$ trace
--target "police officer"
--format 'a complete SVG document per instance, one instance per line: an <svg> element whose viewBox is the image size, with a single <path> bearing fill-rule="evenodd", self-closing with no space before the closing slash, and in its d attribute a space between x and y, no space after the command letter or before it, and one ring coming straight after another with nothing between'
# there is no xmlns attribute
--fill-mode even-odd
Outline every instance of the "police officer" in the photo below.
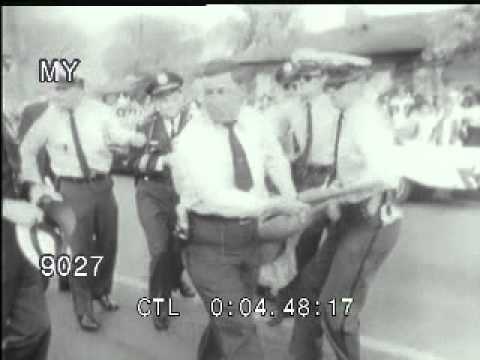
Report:
<svg viewBox="0 0 480 360"><path fill-rule="evenodd" d="M277 125L282 128L278 134L284 149L292 163L292 174L297 191L302 191L314 187L326 186L332 174L333 169L334 155L333 147L327 151L320 151L323 143L333 143L335 138L335 125L338 115L329 98L323 91L323 86L325 79L324 64L318 60L323 61L323 53L306 51L310 49L301 49L292 55L292 60L284 64L276 72L275 79L284 97L288 101L288 105ZM316 252L324 231L329 224L328 211L316 217L314 222L302 233L295 248L295 254L297 266L297 275L287 286L280 290L277 298L278 314L269 321L269 325L276 326L282 321L284 313L282 310L291 298L295 297L295 288L298 282L298 275Z"/></svg>
<svg viewBox="0 0 480 360"><path fill-rule="evenodd" d="M68 240L72 250L72 267L73 275L82 262L74 260L80 254L87 258L87 276L70 276L75 314L81 328L87 331L97 331L101 325L94 316L92 299L97 300L106 311L117 311L118 305L110 298L117 247L117 230L118 208L113 192L113 182L109 174L112 161L112 153L109 146L113 144L141 146L146 141L142 134L126 130L118 124L110 108L84 94L84 80L77 77L71 83L62 75L59 82L55 83L52 100L47 109L28 131L21 145L22 163L22 175L24 179L41 183L36 162L37 153L45 145L49 155L57 186L64 199L73 209L77 218L77 226L73 234Z"/></svg>
<svg viewBox="0 0 480 360"><path fill-rule="evenodd" d="M19 359L46 360L50 341L50 321L45 298L43 285L38 270L34 268L22 253L19 247L15 230L15 225L23 225L29 227L43 219L43 212L35 205L28 201L29 196L36 192L36 197L50 193L40 186L20 182L18 176L20 160L16 141L8 130L6 125L10 120L3 110L2 115L2 359L14 360ZM8 71L8 67L3 66L3 75Z"/></svg>
<svg viewBox="0 0 480 360"><path fill-rule="evenodd" d="M333 103L340 113L337 127L339 131L335 141L335 165L332 186L348 188L357 184L372 184L371 191L354 195L340 204L335 205L337 217L330 217L334 224L329 227L329 233L319 250L302 271L296 291L298 296L307 299L311 302L320 301L322 308L321 327L313 312L304 318L296 316L290 350L296 359L318 359L323 357L321 346L323 333L326 333L338 359L356 360L360 359L359 330L359 315L365 303L368 289L372 278L390 252L398 239L399 225L399 212L392 204L392 190L398 185L398 175L389 157L393 148L393 135L388 129L388 124L381 111L370 97L364 96L366 83L369 78L367 61L353 57L335 65L326 84ZM342 298L353 299L350 309L343 308L334 315L328 302L333 300L339 302ZM328 148L333 144L324 144Z"/></svg>
<svg viewBox="0 0 480 360"><path fill-rule="evenodd" d="M207 66L199 83L203 90L202 110L194 120L190 122L177 141L174 154L173 169L185 178L180 196L186 191L193 198L189 206L190 243L187 248L187 269L209 315L210 321L202 336L198 352L198 359L223 359L227 360L262 359L263 354L253 318L241 316L238 310L240 299L245 298L252 300L257 283L259 260L257 228L257 219L263 213L277 213L296 214L306 209L305 205L296 201L295 197L269 196L264 181L266 174L270 175L274 184L282 191L293 187L288 163L275 139L263 129L263 119L250 107L242 107L247 93L241 78L232 79L231 71L238 65L217 63L217 66ZM213 298L219 298L229 308L217 317L212 314L211 307Z"/></svg>
<svg viewBox="0 0 480 360"><path fill-rule="evenodd" d="M183 297L192 297L196 294L181 278L183 266L178 242L174 235L176 224L176 207L178 200L169 166L169 157L172 150L172 143L181 132L190 118L189 107L185 106L182 91L183 80L180 75L167 71L163 71L155 76L149 75L140 80L134 98L144 102L146 108L152 110L139 129L146 135L147 143L145 147L133 152L129 161L135 172L136 194L136 202L138 215L144 230L150 255L149 278L149 298L157 297L170 298L174 289L179 289ZM155 328L160 331L168 329L169 319L167 312L163 312L158 316L153 317Z"/></svg>

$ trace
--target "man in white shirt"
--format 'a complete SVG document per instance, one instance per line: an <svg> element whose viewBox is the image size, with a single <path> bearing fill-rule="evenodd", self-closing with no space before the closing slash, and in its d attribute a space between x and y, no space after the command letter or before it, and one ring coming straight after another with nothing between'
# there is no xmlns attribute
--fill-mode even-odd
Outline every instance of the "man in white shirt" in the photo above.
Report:
<svg viewBox="0 0 480 360"><path fill-rule="evenodd" d="M312 314L304 318L296 317L291 345L291 351L295 359L322 359L321 338L325 330L332 346L339 359L360 360L359 327L359 315L365 303L367 290L373 275L377 273L380 266L391 251L398 238L400 221L397 211L391 204L392 198L391 190L395 189L398 183L398 177L393 160L393 135L381 110L371 96L366 96L367 73L362 69L357 69L353 66L343 66L342 70L331 75L326 85L334 106L340 111L339 130L336 140L335 161L332 186L347 188L362 184L372 184L372 191L355 195L335 206L338 216L333 225L329 227L329 235L317 253L304 269L300 276L297 296L308 298L313 303L321 301L322 323ZM339 304L342 298L354 299L346 315L344 309L334 315L328 302L333 299Z"/></svg>
<svg viewBox="0 0 480 360"><path fill-rule="evenodd" d="M22 179L42 184L36 161L37 153L46 146L57 186L64 199L74 210L77 220L77 226L74 233L68 241L72 250L72 272L83 266L87 268L87 276L70 277L75 313L81 328L87 331L97 331L101 325L94 316L92 300L98 300L106 311L116 311L119 307L110 299L117 248L117 232L118 210L113 191L113 182L109 174L112 161L111 145L128 145L141 146L145 140L143 135L126 129L120 125L109 107L84 95L83 79L77 78L72 82L67 82L63 76L56 84L52 100L48 107L27 132L21 145L22 165ZM77 255L86 256L89 262L86 267L81 261L74 261ZM102 258L94 274L94 259L89 256L97 256Z"/></svg>
<svg viewBox="0 0 480 360"><path fill-rule="evenodd" d="M266 124L251 107L242 107L246 93L244 87L233 81L230 73L233 67L220 69L209 68L203 74L201 85L203 90L202 111L185 129L176 142L173 164L173 170L177 177L184 179L180 195L187 194L190 200L188 205L190 233L187 251L187 269L210 317L210 322L204 333L199 346L198 358L234 360L247 359L263 359L263 354L253 318L241 316L238 310L243 297L252 301L257 282L259 243L257 235L257 218L271 214L300 214L308 208L295 199L295 192L291 179L289 165L274 137L265 128ZM265 187L265 177L268 173L281 193L292 195L270 197ZM216 308L214 297L224 303L225 311L218 316L212 314L211 307Z"/></svg>
<svg viewBox="0 0 480 360"><path fill-rule="evenodd" d="M283 111L278 113L280 117L273 120L278 131L277 135L281 140L284 149L292 163L293 176L297 191L302 191L315 187L326 186L333 170L335 142L339 112L333 105L328 95L323 92L323 86L326 77L320 66L304 65L300 63L287 62L276 72L275 77L278 87L282 88L284 103L281 107ZM296 296L295 288L298 284L299 274L315 254L328 223L328 211L320 214L315 220L302 234L299 239L292 239L288 241L299 241L294 245L297 268L297 276L285 287L279 291L277 298L277 305L279 309L277 316L269 321L269 325L274 326L278 325L284 317L282 310L291 298Z"/></svg>

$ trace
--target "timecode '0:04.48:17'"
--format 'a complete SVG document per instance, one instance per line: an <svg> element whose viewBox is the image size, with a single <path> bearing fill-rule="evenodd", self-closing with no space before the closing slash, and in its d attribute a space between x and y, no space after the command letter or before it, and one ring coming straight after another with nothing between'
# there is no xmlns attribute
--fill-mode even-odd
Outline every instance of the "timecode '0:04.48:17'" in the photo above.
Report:
<svg viewBox="0 0 480 360"><path fill-rule="evenodd" d="M94 256L96 255L89 256L79 255L72 257L67 254L61 254L56 256L51 254L44 254L39 259L39 266L41 275L49 278L55 275L62 277L70 276L79 277L96 276L104 256Z"/></svg>
<svg viewBox="0 0 480 360"><path fill-rule="evenodd" d="M319 300L311 301L307 298L300 298L296 299L290 298L284 307L280 311L287 315L304 317L311 316L321 316L323 311L328 316L344 315L348 317L353 302L353 298L341 297L343 298L333 298L329 301L323 304ZM210 302L210 309L211 315L215 317L240 315L246 317L253 315L275 317L277 312L267 308L267 303L264 298L252 299L245 297L236 301L215 297Z"/></svg>

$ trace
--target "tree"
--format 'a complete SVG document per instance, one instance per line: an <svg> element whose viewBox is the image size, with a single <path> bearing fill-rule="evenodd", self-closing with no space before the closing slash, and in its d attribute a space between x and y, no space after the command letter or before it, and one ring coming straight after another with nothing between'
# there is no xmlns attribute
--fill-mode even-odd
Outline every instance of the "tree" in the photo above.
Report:
<svg viewBox="0 0 480 360"><path fill-rule="evenodd" d="M202 55L202 60L205 61L210 60L216 57L228 56L236 54L245 48L245 44L251 36L249 22L251 21L245 16L241 18L232 16L228 16L210 29L205 35L204 42L204 51Z"/></svg>
<svg viewBox="0 0 480 360"><path fill-rule="evenodd" d="M68 23L60 21L56 22L44 18L28 7L5 7L2 13L2 37L4 41L3 51L11 55L15 65L12 71L2 77L4 81L3 88L3 100L11 108L12 112L19 113L24 105L38 96L46 93L49 88L48 84L39 83L39 58L51 59L65 57L69 59L76 58L85 59L86 39L84 35ZM16 121L20 118L11 117ZM13 124L14 129L19 124Z"/></svg>
<svg viewBox="0 0 480 360"><path fill-rule="evenodd" d="M157 71L162 68L166 68L183 73L192 68L202 52L203 44L201 37L197 36L199 32L196 26L185 24L176 19L159 18L144 16L137 16L128 19L117 25L113 30L115 34L103 55L103 65L111 77L120 77L129 74L137 74L147 71Z"/></svg>
<svg viewBox="0 0 480 360"><path fill-rule="evenodd" d="M449 62L457 53L470 51L480 49L480 5L468 5L458 10L453 11L449 11L439 15L435 14L431 16L429 20L430 32L429 43L422 55L423 59L429 62L444 63Z"/></svg>
<svg viewBox="0 0 480 360"><path fill-rule="evenodd" d="M238 49L237 53L251 54L262 53L268 56L285 56L290 52L303 29L303 25L298 16L299 10L298 5L243 5L242 8L249 18L249 28L243 45Z"/></svg>
<svg viewBox="0 0 480 360"><path fill-rule="evenodd" d="M206 39L207 39L205 52L203 58L210 59L216 56L242 56L246 57L265 56L280 56L285 57L293 47L300 33L303 29L303 24L298 16L298 6L292 5L241 5L244 14L244 18L239 18L229 17L212 28L207 34ZM215 39L212 45L211 39Z"/></svg>

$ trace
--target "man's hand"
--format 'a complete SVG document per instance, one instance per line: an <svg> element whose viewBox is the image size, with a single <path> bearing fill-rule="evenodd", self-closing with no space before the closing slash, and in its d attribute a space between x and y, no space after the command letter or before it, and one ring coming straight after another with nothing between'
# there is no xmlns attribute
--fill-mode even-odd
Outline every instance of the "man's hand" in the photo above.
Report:
<svg viewBox="0 0 480 360"><path fill-rule="evenodd" d="M166 166L171 167L174 160L174 157L172 153L165 154L167 155L162 156L162 161L164 166Z"/></svg>
<svg viewBox="0 0 480 360"><path fill-rule="evenodd" d="M340 219L341 215L341 211L338 203L334 202L327 204L325 211L325 212L327 216L332 222L336 222Z"/></svg>
<svg viewBox="0 0 480 360"><path fill-rule="evenodd" d="M62 195L60 193L56 192L53 186L49 181L47 184L33 184L30 190L30 199L31 203L37 205L40 199L44 196L46 196L50 198L55 201L62 201L63 199Z"/></svg>
<svg viewBox="0 0 480 360"><path fill-rule="evenodd" d="M150 154L143 154L139 161L138 166L139 170L144 172L146 169L149 157L150 157Z"/></svg>
<svg viewBox="0 0 480 360"><path fill-rule="evenodd" d="M141 147L145 145L146 143L146 138L144 134L139 132L136 132L132 137L130 141L130 144L134 147Z"/></svg>
<svg viewBox="0 0 480 360"><path fill-rule="evenodd" d="M2 201L3 213L3 217L16 224L22 225L30 227L43 220L43 212L40 208L35 205L23 200L5 199Z"/></svg>

